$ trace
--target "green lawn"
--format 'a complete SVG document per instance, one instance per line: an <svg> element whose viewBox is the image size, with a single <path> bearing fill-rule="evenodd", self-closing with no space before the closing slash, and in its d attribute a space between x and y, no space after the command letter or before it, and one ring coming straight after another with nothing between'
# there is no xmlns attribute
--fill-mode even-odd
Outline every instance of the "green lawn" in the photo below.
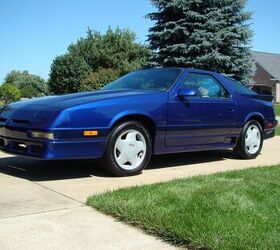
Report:
<svg viewBox="0 0 280 250"><path fill-rule="evenodd" d="M280 116L280 104L278 104L274 106L275 108L275 112L276 116Z"/></svg>
<svg viewBox="0 0 280 250"><path fill-rule="evenodd" d="M279 136L280 136L280 126L276 127L276 135Z"/></svg>
<svg viewBox="0 0 280 250"><path fill-rule="evenodd" d="M87 204L107 214L111 214L120 220L141 228L147 232L158 236L165 240L177 245L194 249L200 248L217 249L280 249L280 165L263 168L258 168L184 179L176 180L164 183L122 189L88 198Z"/></svg>

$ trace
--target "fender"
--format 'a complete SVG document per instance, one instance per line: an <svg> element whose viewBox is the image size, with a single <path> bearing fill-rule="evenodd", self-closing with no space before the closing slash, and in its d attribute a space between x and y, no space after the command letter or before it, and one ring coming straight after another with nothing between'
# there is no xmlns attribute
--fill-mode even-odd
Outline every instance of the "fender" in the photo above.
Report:
<svg viewBox="0 0 280 250"><path fill-rule="evenodd" d="M252 117L256 117L256 116L260 117L263 121L264 122L265 122L265 118L264 117L261 113L257 112L253 112L249 113L246 117L243 125L245 125Z"/></svg>
<svg viewBox="0 0 280 250"><path fill-rule="evenodd" d="M110 130L111 129L117 121L127 116L134 115L139 115L144 116L148 118L156 124L154 120L151 115L147 112L143 112L143 110L128 110L123 112L122 112L116 115L111 121L109 125Z"/></svg>

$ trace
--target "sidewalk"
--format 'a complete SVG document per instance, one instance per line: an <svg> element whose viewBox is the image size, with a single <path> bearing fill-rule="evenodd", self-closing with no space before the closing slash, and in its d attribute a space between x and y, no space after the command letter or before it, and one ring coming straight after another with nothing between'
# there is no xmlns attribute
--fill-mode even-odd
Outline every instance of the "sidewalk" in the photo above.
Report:
<svg viewBox="0 0 280 250"><path fill-rule="evenodd" d="M46 187L37 182L31 181L24 178L12 176L17 172L15 171L26 172L18 163L25 160L17 157L18 162L12 157L8 157L4 154L0 154L1 159L0 164L0 250L33 249L73 250L82 249L125 249L129 250L134 249L176 249L162 241L149 235L144 234L142 231L128 225L126 225L89 207L78 201L68 196ZM7 164L10 158L12 164Z"/></svg>
<svg viewBox="0 0 280 250"><path fill-rule="evenodd" d="M69 250L86 249L125 249L129 250L134 249L156 249L161 250L174 248L150 236L145 234L139 230L123 224L88 207L82 206L78 206L74 208L67 208L59 210L40 213L40 212L22 216L18 216L4 219L0 219L0 250L13 249L47 249L61 250L65 249Z"/></svg>
<svg viewBox="0 0 280 250"><path fill-rule="evenodd" d="M13 249L110 249L175 249L175 248L149 235L145 234L140 230L117 221L84 205L86 198L93 194L124 187L166 181L173 179L241 169L260 166L280 164L280 136L265 141L262 155L253 160L241 160L233 158L230 151L196 152L180 154L159 156L153 158L151 163L142 175L123 178L113 177L100 168L98 164L91 161L72 161L61 163L53 163L10 156L0 153L0 250Z"/></svg>

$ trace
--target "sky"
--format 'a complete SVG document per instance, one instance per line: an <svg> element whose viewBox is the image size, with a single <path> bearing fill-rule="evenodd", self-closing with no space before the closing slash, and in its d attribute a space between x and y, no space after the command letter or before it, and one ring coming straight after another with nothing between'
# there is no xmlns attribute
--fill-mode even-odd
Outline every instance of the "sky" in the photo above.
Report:
<svg viewBox="0 0 280 250"><path fill-rule="evenodd" d="M150 20L145 19L145 15L155 10L150 0L0 0L0 83L3 81L7 73L14 69L19 70L28 70L30 73L35 74L47 79L52 61L57 56L65 53L68 45L74 42L80 37L85 36L88 28L95 29L104 33L110 25L113 29L118 26L121 28L129 28L136 33L138 42L145 43L147 38L148 30L153 24ZM248 0L248 4L247 9L253 12L252 28L254 33L252 44L254 50L277 53L280 53L280 0Z"/></svg>

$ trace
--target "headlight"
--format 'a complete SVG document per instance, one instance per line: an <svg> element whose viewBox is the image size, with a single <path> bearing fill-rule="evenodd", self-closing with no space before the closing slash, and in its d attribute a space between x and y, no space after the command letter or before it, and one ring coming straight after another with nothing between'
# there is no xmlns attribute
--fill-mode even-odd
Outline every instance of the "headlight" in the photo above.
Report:
<svg viewBox="0 0 280 250"><path fill-rule="evenodd" d="M31 136L32 138L45 139L54 139L54 133L50 132L43 132L37 131L33 131L31 132Z"/></svg>

